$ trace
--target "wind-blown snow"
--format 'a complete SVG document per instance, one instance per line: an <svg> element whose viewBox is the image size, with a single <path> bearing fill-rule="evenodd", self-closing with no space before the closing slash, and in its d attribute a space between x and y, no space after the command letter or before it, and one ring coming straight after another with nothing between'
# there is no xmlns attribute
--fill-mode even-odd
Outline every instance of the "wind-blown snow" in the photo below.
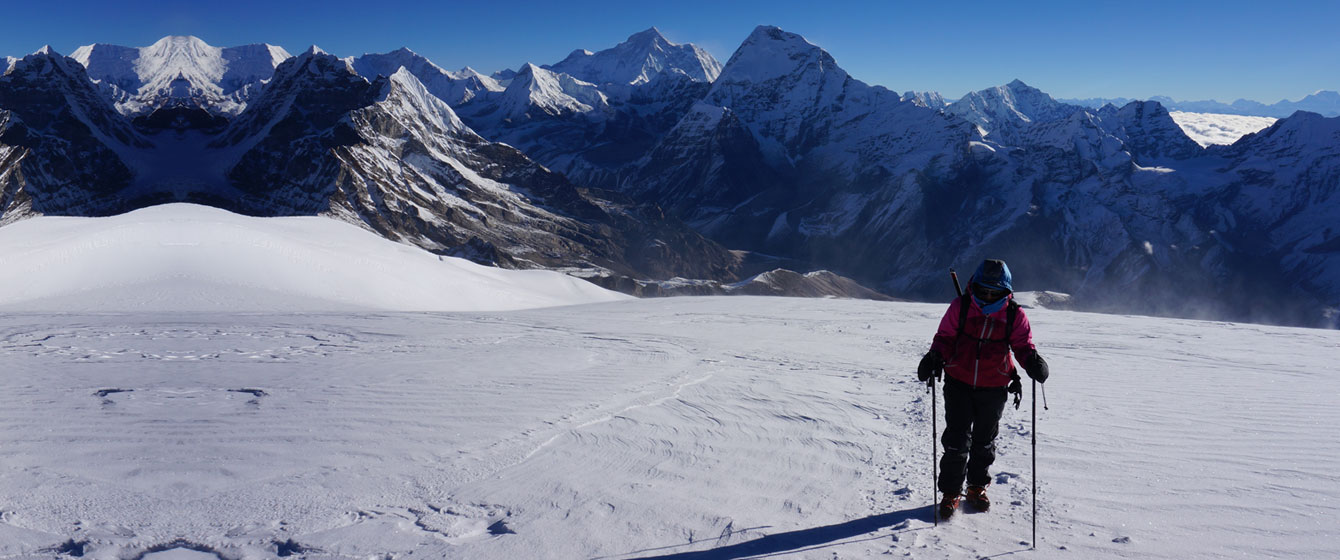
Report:
<svg viewBox="0 0 1340 560"><path fill-rule="evenodd" d="M388 240L350 224L322 217L252 218L198 205L168 204L107 218L39 217L0 227L0 308L98 311L161 310L342 310L459 311L504 310L618 300L627 297L555 272L502 270L451 257L442 257Z"/></svg>
<svg viewBox="0 0 1340 560"><path fill-rule="evenodd" d="M1168 113L1190 138L1202 146L1231 144L1247 134L1258 132L1274 124L1278 119L1274 118L1225 114L1199 113L1173 111Z"/></svg>
<svg viewBox="0 0 1340 560"><path fill-rule="evenodd" d="M967 513L933 528L930 516L931 401L912 373L944 310L945 305L767 298L672 298L507 313L282 315L221 313L13 314L0 315L0 421L7 438L0 450L0 555L34 557L63 546L93 558L136 558L148 550L194 550L224 558L272 558L282 552L308 558L758 558L981 558L1026 551L1030 547L1032 403L1003 417L990 514ZM1327 558L1340 548L1334 522L1340 503L1340 442L1334 436L1340 378L1333 373L1340 332L1036 310L1030 310L1037 345L1052 365L1048 410L1038 410L1039 549L1028 558Z"/></svg>

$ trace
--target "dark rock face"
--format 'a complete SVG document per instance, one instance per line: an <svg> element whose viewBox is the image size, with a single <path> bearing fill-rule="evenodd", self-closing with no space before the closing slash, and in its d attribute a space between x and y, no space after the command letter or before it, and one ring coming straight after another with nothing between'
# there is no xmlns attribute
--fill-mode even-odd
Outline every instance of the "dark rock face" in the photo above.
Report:
<svg viewBox="0 0 1340 560"><path fill-rule="evenodd" d="M124 197L133 175L116 150L125 151L147 147L147 143L124 121L98 93L78 63L48 50L21 59L0 78L0 224L34 214L71 215L108 215L132 209L138 202Z"/></svg>
<svg viewBox="0 0 1340 560"><path fill-rule="evenodd" d="M260 215L323 213L362 223L385 236L436 251L507 267L598 268L611 274L650 277L665 275L708 275L732 278L736 260L728 251L654 211L610 193L581 189L508 145L487 141L464 125L446 104L429 94L415 77L404 71L369 84L336 57L309 52L281 65L265 94L223 136L226 142L249 147L227 176L244 195L237 209Z"/></svg>

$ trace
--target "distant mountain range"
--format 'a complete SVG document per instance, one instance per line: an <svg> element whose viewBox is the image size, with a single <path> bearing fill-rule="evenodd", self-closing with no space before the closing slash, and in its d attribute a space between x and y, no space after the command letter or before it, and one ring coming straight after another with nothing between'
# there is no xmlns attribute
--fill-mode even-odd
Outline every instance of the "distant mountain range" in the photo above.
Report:
<svg viewBox="0 0 1340 560"><path fill-rule="evenodd" d="M35 215L105 215L167 201L196 201L254 215L327 215L359 225L398 241L500 267L561 269L631 293L723 293L744 278L797 293L845 293L848 284L829 275L755 274L775 268L827 269L900 298L946 300L948 267L971 268L984 257L1006 258L1015 270L1018 289L1069 293L1076 308L1334 326L1340 299L1340 119L1300 111L1230 145L1203 147L1190 139L1157 100L1091 107L1061 102L1018 80L946 103L937 93L895 92L856 80L821 48L776 27L758 27L723 65L695 46L673 44L652 28L602 52L579 50L560 61L487 76L473 70L447 71L408 49L341 59L314 48L293 58L266 44L220 50L188 37L170 37L142 49L93 44L69 59L46 49L12 62L0 82L0 224Z"/></svg>
<svg viewBox="0 0 1340 560"><path fill-rule="evenodd" d="M1149 101L1157 101L1169 110L1202 113L1211 113L1282 118L1290 116L1298 111L1314 112L1327 117L1340 116L1340 92L1322 90L1306 96L1298 101L1281 100L1273 104L1267 105L1257 101L1239 99L1231 103L1223 103L1215 100L1197 101L1177 101L1164 96L1152 96ZM1135 100L1124 98L1090 98L1088 99L1062 99L1061 102L1092 108L1099 108L1105 105L1121 106Z"/></svg>

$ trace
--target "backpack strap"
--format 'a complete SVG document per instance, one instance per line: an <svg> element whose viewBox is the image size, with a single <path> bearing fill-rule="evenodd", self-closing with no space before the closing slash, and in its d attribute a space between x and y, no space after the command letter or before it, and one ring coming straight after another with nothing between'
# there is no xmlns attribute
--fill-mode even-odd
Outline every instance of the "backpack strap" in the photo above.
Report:
<svg viewBox="0 0 1340 560"><path fill-rule="evenodd" d="M957 330L954 342L954 348L953 355L957 357L959 343L962 339L965 331L965 325L968 312L968 307L971 303L971 295L965 291L959 298L960 309L957 326Z"/></svg>
<svg viewBox="0 0 1340 560"><path fill-rule="evenodd" d="M960 338L963 335L969 307L971 304L971 295L965 292L960 298L960 308L959 319L957 325L957 334Z"/></svg>
<svg viewBox="0 0 1340 560"><path fill-rule="evenodd" d="M1007 305L1005 336L1005 340L1007 344L1012 344L1012 335L1015 322L1017 318L1020 306L1012 297Z"/></svg>

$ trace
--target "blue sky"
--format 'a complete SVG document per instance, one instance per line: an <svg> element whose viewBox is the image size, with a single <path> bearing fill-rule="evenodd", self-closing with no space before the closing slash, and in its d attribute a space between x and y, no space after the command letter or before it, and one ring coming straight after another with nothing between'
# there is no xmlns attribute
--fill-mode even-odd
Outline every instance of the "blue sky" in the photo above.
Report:
<svg viewBox="0 0 1340 560"><path fill-rule="evenodd" d="M266 42L298 54L313 44L340 56L389 51L405 45L449 70L469 65L486 73L528 62L553 64L578 47L595 50L611 47L633 33L655 25L673 42L699 44L724 62L756 25L778 25L826 49L855 78L899 91L930 89L952 98L1018 78L1057 97L1146 97L1164 94L1180 100L1248 98L1269 103L1285 98L1296 99L1319 89L1340 90L1340 1L1268 2L1087 1L1071 2L884 1L872 2L717 1L669 0L654 3L571 1L537 2L413 2L372 0L289 3L161 1L142 2L75 1L6 3L0 14L0 55L21 56L48 44L67 55L78 46L95 42L144 47L167 35L194 35L217 47Z"/></svg>

